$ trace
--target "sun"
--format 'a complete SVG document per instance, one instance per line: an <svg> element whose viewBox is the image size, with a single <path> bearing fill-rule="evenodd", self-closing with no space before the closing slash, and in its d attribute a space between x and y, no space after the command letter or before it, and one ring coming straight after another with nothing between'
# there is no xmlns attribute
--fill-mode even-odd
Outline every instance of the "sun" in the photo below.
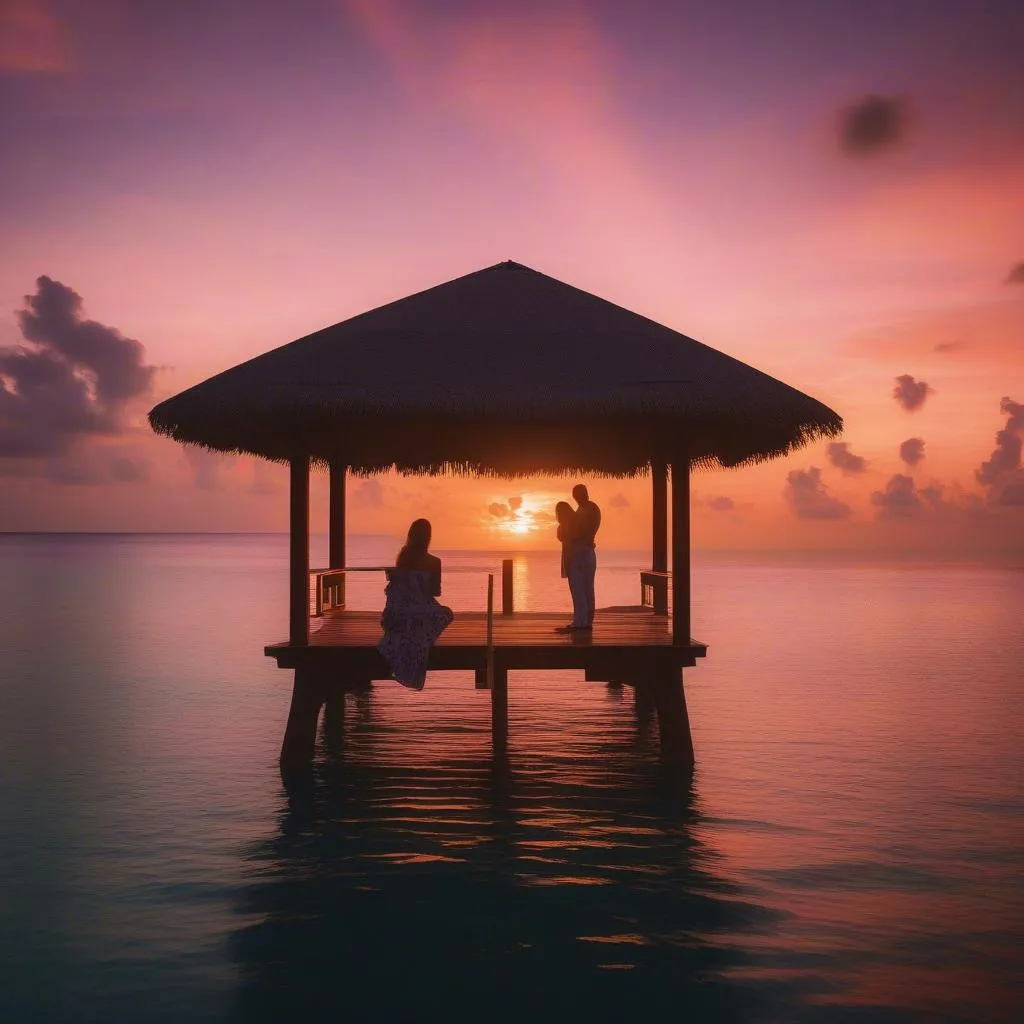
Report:
<svg viewBox="0 0 1024 1024"><path fill-rule="evenodd" d="M528 520L522 519L517 519L509 521L505 524L505 528L511 533L516 534L525 534L531 531L532 525Z"/></svg>

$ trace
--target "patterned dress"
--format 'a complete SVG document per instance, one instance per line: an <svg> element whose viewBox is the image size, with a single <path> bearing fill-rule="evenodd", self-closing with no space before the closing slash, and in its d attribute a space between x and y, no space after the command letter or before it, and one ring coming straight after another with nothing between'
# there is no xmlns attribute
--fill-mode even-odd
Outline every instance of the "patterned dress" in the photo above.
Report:
<svg viewBox="0 0 1024 1024"><path fill-rule="evenodd" d="M440 635L455 618L451 609L439 603L432 593L434 575L426 571L393 569L387 571L386 601L381 620L384 635L378 645L378 649L387 662L395 679L408 688L420 690L424 687L429 651Z"/></svg>

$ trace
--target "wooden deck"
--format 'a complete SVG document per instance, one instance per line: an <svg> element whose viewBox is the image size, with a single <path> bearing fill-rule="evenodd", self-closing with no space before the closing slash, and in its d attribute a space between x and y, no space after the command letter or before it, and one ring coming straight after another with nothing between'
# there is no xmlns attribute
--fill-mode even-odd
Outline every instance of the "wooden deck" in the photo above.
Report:
<svg viewBox="0 0 1024 1024"><path fill-rule="evenodd" d="M691 666L706 653L707 646L692 640L688 646L672 645L670 616L639 607L598 609L592 633L557 633L556 627L567 624L569 617L565 613L525 612L493 616L493 648L495 665L499 670L541 668L583 669L589 678L633 682L671 670ZM335 609L312 621L309 645L303 648L286 642L268 645L264 651L283 668L322 668L343 673L355 683L390 677L387 667L375 648L382 634L379 612ZM429 668L484 671L487 653L487 615L482 612L456 612L456 618L431 651Z"/></svg>

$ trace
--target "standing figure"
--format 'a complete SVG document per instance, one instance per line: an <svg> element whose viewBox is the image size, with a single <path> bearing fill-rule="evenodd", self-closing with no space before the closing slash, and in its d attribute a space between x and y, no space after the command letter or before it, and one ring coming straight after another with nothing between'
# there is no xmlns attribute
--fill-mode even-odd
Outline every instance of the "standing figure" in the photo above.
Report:
<svg viewBox="0 0 1024 1024"><path fill-rule="evenodd" d="M424 687L429 651L439 636L455 618L451 609L439 603L437 598L441 593L441 560L428 551L431 538L431 525L427 519L417 519L410 525L406 543L397 555L395 568L387 571L386 601L381 620L384 635L377 647L387 662L395 679L406 687L419 690Z"/></svg>
<svg viewBox="0 0 1024 1024"><path fill-rule="evenodd" d="M578 529L577 542L580 547L580 569L586 610L585 629L592 629L596 603L595 597L596 553L596 536L601 524L601 511L597 504L590 500L587 487L581 483L573 487L572 496L577 503L577 519Z"/></svg>
<svg viewBox="0 0 1024 1024"><path fill-rule="evenodd" d="M555 628L555 632L565 633L586 629L587 615L584 566L580 556L582 549L579 543L579 525L578 516L569 503L563 501L556 503L555 514L558 525L557 530L557 537L561 544L561 577L567 579L573 606L573 618L571 624Z"/></svg>

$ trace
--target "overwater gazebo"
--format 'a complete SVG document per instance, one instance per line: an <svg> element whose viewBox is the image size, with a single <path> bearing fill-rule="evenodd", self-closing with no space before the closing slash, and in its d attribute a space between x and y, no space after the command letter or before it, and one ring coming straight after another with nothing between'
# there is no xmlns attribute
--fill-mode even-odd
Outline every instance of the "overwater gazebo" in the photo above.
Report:
<svg viewBox="0 0 1024 1024"><path fill-rule="evenodd" d="M507 744L507 679L510 668L583 668L588 679L626 682L649 694L657 708L663 753L687 762L694 760L680 671L707 651L690 636L689 476L693 468L733 467L772 459L842 430L842 419L824 404L721 352L596 296L514 262L505 261L336 324L235 366L157 405L148 417L156 432L215 451L253 455L290 465L289 640L265 648L281 667L295 669L292 702L282 755L283 768L310 761L321 707L389 673L375 646L380 634L377 613L350 611L345 604L345 477L394 470L407 474L652 476L652 570L643 577L652 598L635 609L598 610L592 636L560 635L551 631L562 615L516 612L506 577L501 615L462 613L431 653L430 669L474 669L479 684L491 686L493 742L498 750ZM329 471L329 567L309 572L309 476L311 464ZM310 580L316 592L315 629L311 629ZM671 554L668 543L668 479L671 483Z"/></svg>

